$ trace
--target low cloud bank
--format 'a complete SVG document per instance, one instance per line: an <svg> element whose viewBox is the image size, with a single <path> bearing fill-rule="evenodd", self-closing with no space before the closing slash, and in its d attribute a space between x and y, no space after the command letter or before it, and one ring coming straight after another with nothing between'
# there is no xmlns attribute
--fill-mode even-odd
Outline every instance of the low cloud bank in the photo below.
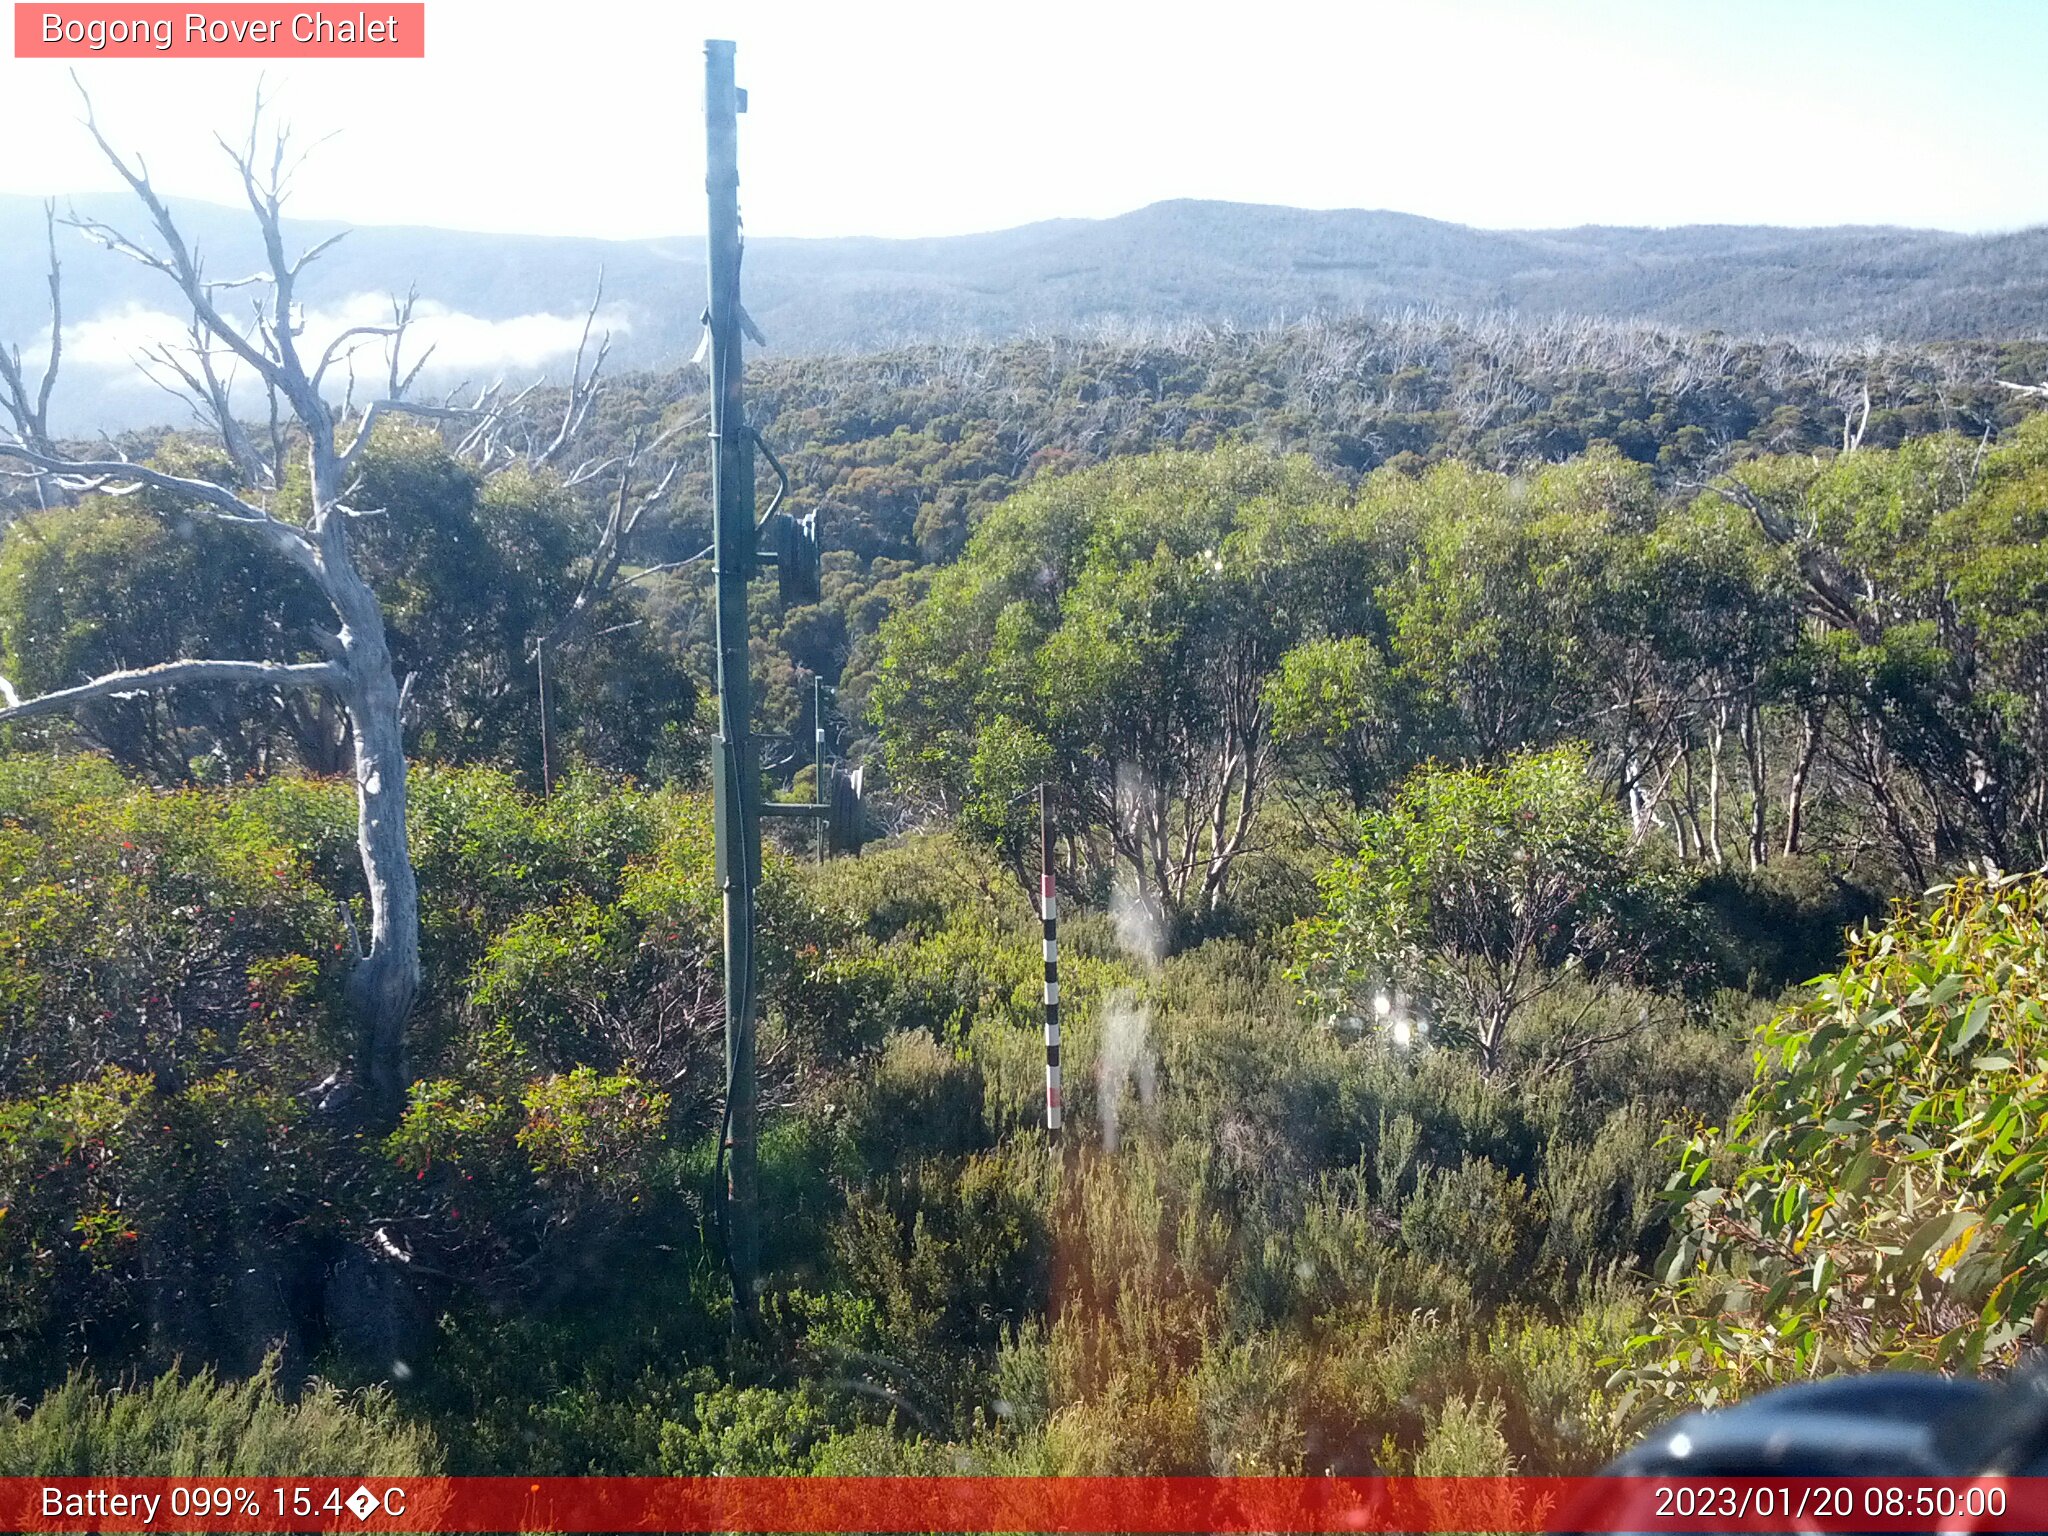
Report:
<svg viewBox="0 0 2048 1536"><path fill-rule="evenodd" d="M53 412L62 431L116 430L179 417L153 382L172 384L175 376L150 354L163 349L189 357L192 345L188 320L166 310L130 302L66 324L62 368ZM427 385L565 372L583 331L585 314L537 312L502 318L481 317L424 297L415 306L405 349L406 367L433 348L421 381ZM316 360L328 342L350 327L390 323L393 305L389 295L365 292L304 312L300 354ZM380 338L361 338L353 355L360 401L387 372L385 344ZM248 370L216 343L214 365L223 378L235 378L237 402L256 399ZM625 308L616 305L600 311L592 328L593 340L608 331L618 338L633 329ZM49 347L48 330L23 348L25 369L38 373ZM348 368L339 362L329 372L330 392L338 398L347 385Z"/></svg>

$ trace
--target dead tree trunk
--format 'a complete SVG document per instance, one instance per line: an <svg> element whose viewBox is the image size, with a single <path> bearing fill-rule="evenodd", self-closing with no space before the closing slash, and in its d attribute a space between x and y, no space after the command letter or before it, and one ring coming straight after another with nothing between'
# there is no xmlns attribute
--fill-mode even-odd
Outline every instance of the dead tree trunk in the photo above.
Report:
<svg viewBox="0 0 2048 1536"><path fill-rule="evenodd" d="M1810 702L1802 712L1802 738L1800 752L1794 764L1787 793L1787 817L1783 851L1788 856L1796 855L1801 851L1804 805L1809 777L1821 744L1822 734L1823 706Z"/></svg>
<svg viewBox="0 0 2048 1536"><path fill-rule="evenodd" d="M346 504L353 471L381 412L406 409L401 398L419 369L401 373L398 359L411 313L410 300L394 304L392 324L345 329L311 364L298 351L305 320L293 297L297 278L331 240L293 258L284 251L281 211L288 179L286 135L279 132L265 166L257 157L264 105L260 98L245 146L230 150L268 258L252 327L229 321L217 304L224 286L209 279L144 170L127 162L102 136L87 102L86 127L150 216L151 243L143 244L96 220L70 221L95 241L161 274L177 288L193 316L189 354L160 349L156 358L180 375L195 406L219 433L237 472L228 483L176 476L117 457L90 459L61 455L50 441L43 416L54 377L54 352L31 419L26 419L17 358L8 378L13 429L0 437L0 455L20 462L40 486L121 496L147 488L170 493L187 512L239 528L305 573L330 605L336 625L308 636L321 662L191 658L114 674L23 702L7 687L0 721L61 713L96 698L177 687L255 682L278 688L327 689L340 701L350 727L358 809L358 843L368 896L369 940L359 946L348 989L359 1030L354 1073L362 1107L374 1123L389 1123L401 1111L405 1089L404 1032L420 980L418 893L407 836L407 775L401 724L402 689L393 667L380 602L352 559L348 528L357 511ZM302 431L310 497L302 523L277 516L270 503L287 481L287 434L273 430L268 458L235 418L216 360L247 368L267 392L274 420L287 411ZM389 359L389 395L363 412L344 446L321 385L329 369L372 341L384 344Z"/></svg>
<svg viewBox="0 0 2048 1536"><path fill-rule="evenodd" d="M1716 706L1710 731L1708 799L1707 856L1716 867L1724 863L1722 840L1722 809L1723 787L1722 761L1727 719L1726 704Z"/></svg>
<svg viewBox="0 0 2048 1536"><path fill-rule="evenodd" d="M407 767L402 738L402 694L390 657L379 603L367 583L346 560L336 566L327 594L341 616L345 681L340 690L351 724L358 809L358 847L369 898L370 934L349 981L348 996L358 1024L358 1069L372 1114L378 1121L394 1121L403 1103L407 1079L404 1056L405 1029L420 981L418 889L408 843Z"/></svg>
<svg viewBox="0 0 2048 1536"><path fill-rule="evenodd" d="M1765 751L1761 710L1753 691L1744 700L1740 722L1741 743L1748 775L1751 801L1749 816L1747 857L1750 870L1759 869L1768 859L1767 831L1768 765Z"/></svg>

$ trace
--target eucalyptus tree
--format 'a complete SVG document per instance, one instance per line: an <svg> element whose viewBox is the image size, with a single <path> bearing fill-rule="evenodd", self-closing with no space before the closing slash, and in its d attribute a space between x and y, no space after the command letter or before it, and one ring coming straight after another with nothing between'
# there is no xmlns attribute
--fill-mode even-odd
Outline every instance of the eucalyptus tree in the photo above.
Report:
<svg viewBox="0 0 2048 1536"><path fill-rule="evenodd" d="M1382 644L1370 633L1310 638L1285 653L1266 691L1276 737L1289 752L1293 767L1311 786L1339 791L1350 811L1364 811L1379 800L1424 753L1422 712L1404 678L1391 669Z"/></svg>
<svg viewBox="0 0 2048 1536"><path fill-rule="evenodd" d="M1558 1060L1572 1060L1651 1022L1643 1008L1598 1009L1602 989L1664 986L1687 978L1685 920L1676 883L1647 859L1624 814L1588 775L1585 748L1575 744L1551 751L1512 753L1497 767L1458 770L1430 764L1408 777L1387 808L1360 816L1355 853L1335 861L1320 874L1324 911L1298 931L1293 975L1312 1000L1342 1016L1423 1023L1440 1041L1468 1046L1488 1075L1504 1067L1515 1022L1570 979L1591 979L1586 1001L1554 1045Z"/></svg>
<svg viewBox="0 0 2048 1536"><path fill-rule="evenodd" d="M88 495L77 503L23 515L0 544L0 672L18 695L36 696L161 658L225 653L267 660L291 660L303 646L303 631L324 609L310 583L237 529L188 515L178 501L150 490L131 500ZM334 770L333 752L345 739L327 692L243 688L143 691L79 702L69 712L76 733L132 773L157 784L244 779L291 758L317 772ZM160 451L155 466L168 468L174 458Z"/></svg>
<svg viewBox="0 0 2048 1536"><path fill-rule="evenodd" d="M1607 696L1616 685L1615 574L1631 544L1655 520L1655 492L1647 470L1602 452L1517 477L1446 462L1415 478L1382 470L1368 482L1360 496L1361 513L1378 528L1390 657L1433 716L1433 751L1444 757L1492 758L1510 750L1594 733L1596 714L1613 740L1626 722Z"/></svg>
<svg viewBox="0 0 2048 1536"><path fill-rule="evenodd" d="M1014 854L1028 836L1021 798L1037 779L1049 782L1059 830L1100 874L1111 867L1149 917L1164 926L1219 906L1233 866L1247 849L1276 762L1269 683L1283 656L1300 638L1341 630L1340 610L1358 594L1340 559L1343 490L1304 462L1235 447L1204 454L1160 453L1037 481L994 511L972 537L960 561L939 575L924 602L890 620L875 698L893 781L937 800Z"/></svg>
<svg viewBox="0 0 2048 1536"><path fill-rule="evenodd" d="M1923 886L1958 859L1979 855L2006 869L2048 860L2048 626L2048 558L2041 553L2048 530L2048 427L2036 416L1996 445L1945 434L1914 440L1897 449L1855 448L1823 466L1766 460L1716 483L1715 491L1748 513L1764 539L1775 547L1815 635L1795 653L1805 675L1802 689L1825 703L1823 752L1830 771L1869 807L1871 821L1908 879Z"/></svg>
<svg viewBox="0 0 2048 1536"><path fill-rule="evenodd" d="M1668 813L1681 855L1719 865L1725 861L1736 810L1741 810L1743 858L1752 869L1768 861L1773 761L1780 736L1773 715L1781 703L1795 703L1808 723L1796 659L1800 656L1797 596L1781 558L1734 509L1710 498L1672 508L1638 550L1628 604L1653 660L1650 692L1663 701L1662 717L1668 726L1658 743L1653 772L1637 801L1653 814ZM1795 849L1810 748L1799 744L1783 777L1787 783L1786 837Z"/></svg>

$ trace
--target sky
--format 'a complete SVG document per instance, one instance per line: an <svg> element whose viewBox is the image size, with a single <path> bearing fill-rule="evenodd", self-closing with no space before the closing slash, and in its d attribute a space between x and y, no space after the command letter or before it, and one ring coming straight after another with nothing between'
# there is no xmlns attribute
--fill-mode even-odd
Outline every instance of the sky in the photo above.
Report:
<svg viewBox="0 0 2048 1536"><path fill-rule="evenodd" d="M635 238L698 232L702 222L701 40L731 36L752 107L742 126L743 209L754 235L954 235L1057 217L1103 217L1173 197L1397 210L1488 227L1708 223L1886 223L1976 231L2047 223L2048 96L2036 79L2048 46L2048 2L2028 0L1279 0L1225 6L1217 1L847 0L428 0L426 60L286 61L268 66L268 86L302 137L333 134L298 175L293 212L354 222ZM236 190L212 133L241 133L260 65L173 57L80 64L110 138L143 151L163 191L229 202ZM67 62L0 58L0 192L83 193L114 185L81 131Z"/></svg>

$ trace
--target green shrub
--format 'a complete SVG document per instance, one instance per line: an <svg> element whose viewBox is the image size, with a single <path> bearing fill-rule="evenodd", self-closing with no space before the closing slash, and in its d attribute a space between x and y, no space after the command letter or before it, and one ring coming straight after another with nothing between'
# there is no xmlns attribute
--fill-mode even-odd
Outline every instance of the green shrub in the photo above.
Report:
<svg viewBox="0 0 2048 1536"><path fill-rule="evenodd" d="M1672 1188L1679 1228L1662 1270L1673 1291L1655 1330L1637 1349L1639 1387L1705 1401L1823 1372L1900 1364L1964 1370L2011 1359L2048 1291L2048 1149L2038 1138L2048 1101L2048 878L1963 880L1855 939L1843 970L1816 983L1758 1033L1754 1086L1725 1129L1704 1128L1687 1142Z"/></svg>
<svg viewBox="0 0 2048 1536"><path fill-rule="evenodd" d="M1306 1453L1306 1432L1302 1413L1311 1363L1281 1338L1262 1333L1236 1345L1207 1352L1196 1374L1207 1441L1207 1466L1215 1474L1233 1476L1298 1475Z"/></svg>
<svg viewBox="0 0 2048 1536"><path fill-rule="evenodd" d="M1503 1409L1499 1403L1454 1396L1435 1414L1424 1443L1413 1459L1413 1475L1420 1477L1510 1476L1516 1469L1501 1427Z"/></svg>
<svg viewBox="0 0 2048 1536"><path fill-rule="evenodd" d="M812 990L790 1003L865 1041L920 1028L950 1044L959 1045L975 1028L1001 1023L1036 1026L1041 1014L1043 968L1034 898L987 852L947 835L912 839L865 857L792 871L792 899L810 907L810 924L824 950L816 959ZM1083 1018L1104 993L1131 983L1131 972L1100 920L1078 913L1062 930L1062 991L1072 1015Z"/></svg>
<svg viewBox="0 0 2048 1536"><path fill-rule="evenodd" d="M1521 753L1492 769L1423 768L1404 783L1390 809L1361 815L1359 852L1331 864L1322 874L1323 914L1300 929L1295 972L1313 1004L1357 1028L1384 1028L1400 1041L1424 1034L1470 1046L1488 1074L1505 1066L1512 1025L1571 972L1608 984L1666 986L1685 974L1684 917L1673 880L1645 858L1621 812L1590 777L1583 748ZM1567 1050L1583 1050L1588 1036L1580 1030L1560 1043Z"/></svg>
<svg viewBox="0 0 2048 1536"><path fill-rule="evenodd" d="M960 1154L983 1149L991 1143L983 1118L984 1087L978 1061L948 1049L923 1030L903 1030L888 1037L878 1057L860 1077L848 1083L840 1123L862 1168L883 1171L927 1153Z"/></svg>
<svg viewBox="0 0 2048 1536"><path fill-rule="evenodd" d="M349 961L345 905L362 903L348 787L286 777L229 789L150 791L87 759L0 758L0 1382L35 1391L81 1346L114 1363L161 1365L178 1356L248 1370L274 1340L298 1349L321 1339L338 1255L367 1268L400 1251L426 1271L494 1288L531 1289L563 1271L541 1265L549 1247L601 1253L636 1209L676 1197L677 1150L709 1124L717 1086L721 1000L707 946L717 907L703 802L573 776L545 803L488 770L423 770L416 778L428 978L407 1042L417 1081L403 1122L389 1143L316 1106L354 1041L338 1002ZM771 982L790 978L790 906L780 869L766 898ZM811 1031L788 1071L831 1056L834 1040Z"/></svg>
<svg viewBox="0 0 2048 1536"><path fill-rule="evenodd" d="M697 1395L690 1422L663 1424L660 1442L660 1470L671 1476L893 1476L926 1475L957 1470L942 1448L920 1439L898 1436L892 1423L862 1422L846 1402L834 1403L826 1392L806 1381L791 1389L725 1386Z"/></svg>
<svg viewBox="0 0 2048 1536"><path fill-rule="evenodd" d="M121 1477L428 1476L441 1472L443 1456L432 1432L401 1419L388 1393L373 1388L349 1395L315 1380L293 1401L281 1397L276 1388L276 1357L242 1382L221 1381L211 1371L169 1371L153 1380L106 1387L90 1373L76 1371L29 1407L17 1402L0 1419L0 1475L15 1477Z"/></svg>
<svg viewBox="0 0 2048 1536"><path fill-rule="evenodd" d="M235 796L196 790L157 793L125 785L101 766L75 760L9 759L0 764L0 1013L9 1023L0 1047L0 1070L9 1092L43 1091L106 1067L189 1076L258 1059L286 1072L308 1071L343 1039L335 1008L343 967L344 936L332 903L299 857Z"/></svg>
<svg viewBox="0 0 2048 1536"><path fill-rule="evenodd" d="M1483 1301L1506 1301L1521 1292L1531 1243L1532 1214L1526 1187L1484 1157L1463 1159L1456 1167L1427 1171L1400 1210L1401 1244L1420 1259L1452 1271L1462 1267L1474 1277L1476 1295Z"/></svg>

